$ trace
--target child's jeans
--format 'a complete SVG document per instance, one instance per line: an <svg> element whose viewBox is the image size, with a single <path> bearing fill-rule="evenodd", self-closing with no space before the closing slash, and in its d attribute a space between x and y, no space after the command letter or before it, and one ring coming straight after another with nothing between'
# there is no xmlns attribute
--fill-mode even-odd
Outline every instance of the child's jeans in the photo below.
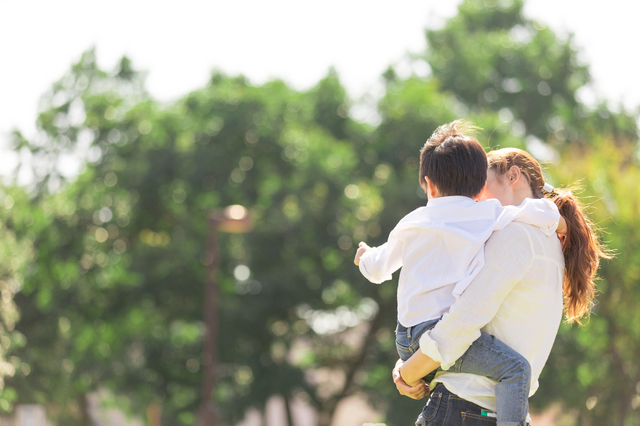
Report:
<svg viewBox="0 0 640 426"><path fill-rule="evenodd" d="M530 364L525 358L492 335L482 332L481 337L476 340L449 371L473 374L483 376L498 382L495 387L497 411L497 426L525 426L528 412L528 397L530 388L531 374ZM399 357L405 361L419 349L419 340L424 332L433 328L440 319L435 319L410 327L405 327L398 323L396 334L396 345ZM435 372L431 372L424 380L428 385L433 379ZM421 414L415 425L423 425L427 423Z"/></svg>

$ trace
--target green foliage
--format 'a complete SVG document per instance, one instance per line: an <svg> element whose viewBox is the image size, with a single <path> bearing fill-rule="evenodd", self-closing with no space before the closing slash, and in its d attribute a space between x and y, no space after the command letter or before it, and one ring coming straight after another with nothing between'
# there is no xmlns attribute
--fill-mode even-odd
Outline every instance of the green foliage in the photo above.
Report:
<svg viewBox="0 0 640 426"><path fill-rule="evenodd" d="M142 417L148 406L163 406L163 424L194 425L202 399L203 343L203 297L208 267L217 260L219 325L216 399L224 424L237 424L251 407L262 411L269 397L302 398L318 409L320 425L328 425L340 400L362 391L390 425L411 424L424 403L399 396L389 377L396 358L393 341L396 313L394 282L375 286L363 279L351 262L358 242L382 243L400 218L427 200L418 183L418 150L438 125L463 117L481 127L477 138L488 147L518 146L547 154L549 178L555 183L581 181L594 218L617 257L602 263L599 302L588 325L580 329L563 325L531 406L539 410L557 402L589 424L631 424L637 421L639 371L634 360L638 349L637 281L640 273L637 231L633 221L638 211L637 117L600 106L593 111L578 103L575 92L588 81L588 69L578 62L570 40L559 40L549 29L522 16L522 1L466 0L442 30L427 30L429 78L400 78L391 67L384 74L387 90L377 106L381 122L376 128L351 120L347 95L334 69L311 90L299 92L276 80L256 87L243 78L214 73L206 86L164 106L147 95L142 76L125 56L113 73L100 70L91 50L44 96L37 140L30 141L16 132L13 149L31 151L34 183L29 189L6 187L0 192L2 326L0 330L0 370L8 377L0 398L0 409L7 410L15 403L43 403L58 425L90 424L83 409L88 393L107 388L114 404ZM219 255L215 260L207 245L209 213L235 203L246 206L255 224L248 234L218 233ZM80 158L84 165L78 176L61 169L59 159L69 154Z"/></svg>
<svg viewBox="0 0 640 426"><path fill-rule="evenodd" d="M50 183L64 178L59 169L42 170L33 193L38 222L29 228L38 251L37 269L18 297L23 313L18 329L28 337L30 344L14 350L16 356L33 366L31 375L43 378L38 383L19 375L11 383L23 402L40 402L55 406L55 419L68 425L82 416L70 403L103 386L132 397L132 411L142 413L147 405L161 400L165 419L172 424L192 424L201 400L203 290L207 267L213 260L206 246L208 213L233 203L248 206L255 221L254 231L246 236L220 234L219 285L219 383L215 397L227 422L238 422L250 406L262 408L271 395L291 396L296 389L304 389L319 410L331 396L317 396L313 385L305 382L302 366L322 366L355 352L345 341L328 351L310 350L295 363L287 359L302 337L310 336L311 348L324 347L335 332L355 325L374 315L375 302L359 294L351 282L358 274L351 266L354 226L383 209L379 194L368 185L358 169L360 161L352 142L364 143L369 136L363 126L346 119L346 96L334 72L308 93L293 92L278 80L256 88L241 78L213 75L210 85L165 108L147 98L133 72L108 74L97 69L89 51L48 96L53 106L41 114L39 124L47 139L37 144L21 141L38 161L50 161L52 157L83 149L90 160L79 177L59 190ZM58 107L56 99L82 107L83 122L74 122L70 108ZM235 278L238 267L250 271L247 277ZM336 325L337 312L345 318Z"/></svg>
<svg viewBox="0 0 640 426"><path fill-rule="evenodd" d="M616 257L603 261L600 267L597 303L587 325L579 328L563 326L541 381L541 392L533 399L544 404L559 400L578 411L580 420L589 424L607 424L628 425L637 423L640 419L637 412L637 385L640 381L640 371L634 361L635 355L640 348L637 336L640 318L637 310L638 296L638 231L635 221L639 206L637 187L640 169L637 153L637 136L620 137L626 130L622 126L610 133L607 129L598 135L591 132L593 148L586 149L580 145L573 146L564 153L560 163L549 168L554 181L567 182L579 181L583 188L579 196L587 202L591 216L602 232L603 239ZM618 114L618 122L624 123L631 117L624 113Z"/></svg>
<svg viewBox="0 0 640 426"><path fill-rule="evenodd" d="M464 104L473 109L482 108L497 111L503 110L514 117L524 129L518 129L519 135L528 134L544 140L554 129L555 118L563 107L571 113L577 107L576 90L589 82L589 75L586 67L578 62L576 53L571 40L560 41L550 29L539 23L525 19L522 14L523 0L494 1L466 0L460 5L458 15L449 21L443 29L426 31L429 47L426 57L433 71L434 77L440 81L444 90L454 93ZM566 120L572 117L559 117Z"/></svg>
<svg viewBox="0 0 640 426"><path fill-rule="evenodd" d="M14 230L22 223L34 223L34 218L25 211L29 209L26 193L18 188L10 188L0 187L0 247L0 410L7 411L18 397L13 389L5 388L5 381L15 375L30 374L31 366L24 360L11 355L11 348L25 346L25 336L14 328L19 317L19 310L15 302L15 295L20 292L26 279L35 272L36 267L33 263L34 255L31 235L22 235Z"/></svg>

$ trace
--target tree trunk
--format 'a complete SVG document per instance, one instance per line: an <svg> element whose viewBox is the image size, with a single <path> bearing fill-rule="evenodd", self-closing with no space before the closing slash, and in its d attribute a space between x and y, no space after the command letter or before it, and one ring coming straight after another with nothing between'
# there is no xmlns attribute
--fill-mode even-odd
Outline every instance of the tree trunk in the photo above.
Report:
<svg viewBox="0 0 640 426"><path fill-rule="evenodd" d="M285 408L287 418L287 422L288 426L294 426L292 414L291 409L291 403L289 397L285 396L284 398Z"/></svg>
<svg viewBox="0 0 640 426"><path fill-rule="evenodd" d="M324 410L318 413L318 426L330 426L333 415L335 408L336 407L332 407L327 410Z"/></svg>
<svg viewBox="0 0 640 426"><path fill-rule="evenodd" d="M318 426L330 426L332 422L337 406L341 400L352 394L352 387L355 375L362 365L370 347L374 344L376 334L381 326L385 315L390 306L395 309L395 303L392 305L388 305L384 303L380 303L378 312L370 322L370 326L359 352L348 364L345 370L345 380L343 388L326 402L318 413Z"/></svg>
<svg viewBox="0 0 640 426"><path fill-rule="evenodd" d="M86 393L81 393L78 397L78 401L80 412L80 426L93 426L93 420L90 413L89 408L89 402L88 397Z"/></svg>
<svg viewBox="0 0 640 426"><path fill-rule="evenodd" d="M161 426L161 417L162 409L160 405L156 403L151 403L147 408L147 426Z"/></svg>
<svg viewBox="0 0 640 426"><path fill-rule="evenodd" d="M629 375L624 370L624 361L612 343L612 350L611 350L613 362L613 366L619 387L622 390L633 388L633 384L629 383L630 379ZM618 414L618 418L616 422L616 426L624 426L626 417L631 405L632 392L627 392L623 391L618 394L619 401Z"/></svg>

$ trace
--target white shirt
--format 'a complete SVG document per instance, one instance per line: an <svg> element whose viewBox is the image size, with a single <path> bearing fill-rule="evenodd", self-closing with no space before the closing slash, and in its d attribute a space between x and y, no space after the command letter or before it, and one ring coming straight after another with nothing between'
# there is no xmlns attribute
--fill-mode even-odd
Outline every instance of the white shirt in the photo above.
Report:
<svg viewBox="0 0 640 426"><path fill-rule="evenodd" d="M425 321L440 318L455 301L481 269L484 264L484 244L493 232L500 229L515 220L539 226L546 235L554 235L559 221L559 213L555 204L549 200L528 198L519 206L503 206L495 199L478 202L463 196L448 196L431 199L425 207L421 207L406 215L391 232L387 243L366 252L360 259L360 271L370 281L378 284L392 278L392 274L402 266L397 289L398 321L407 328Z"/></svg>
<svg viewBox="0 0 640 426"><path fill-rule="evenodd" d="M495 232L486 243L484 267L448 312L436 326L420 338L421 351L446 368L450 367L480 335L480 329L493 335L518 352L529 361L532 371L531 395L538 389L537 380L549 355L562 318L563 306L562 285L564 273L564 261L559 239L554 235L545 235L540 229L519 223L512 223L500 231ZM432 386L441 381L452 392L464 399L495 411L495 382L484 377L460 373L441 372L437 374Z"/></svg>

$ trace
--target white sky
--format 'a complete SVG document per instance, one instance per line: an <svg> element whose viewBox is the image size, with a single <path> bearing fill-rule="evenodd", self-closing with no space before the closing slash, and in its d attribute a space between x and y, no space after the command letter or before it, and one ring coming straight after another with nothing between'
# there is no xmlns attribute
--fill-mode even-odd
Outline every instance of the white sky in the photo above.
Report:
<svg viewBox="0 0 640 426"><path fill-rule="evenodd" d="M114 0L107 2L84 0L0 0L0 169L7 154L2 147L5 134L17 127L28 137L33 136L39 97L77 61L83 51L95 45L101 68L113 69L121 56L126 54L133 60L134 68L148 71L147 88L159 100L172 100L205 85L212 70L217 69L231 75L242 73L255 85L276 76L299 89L308 89L324 76L331 65L336 68L351 97L356 99L379 91L380 75L390 64L401 64L407 52L422 52L425 47L424 28L438 25L455 13L460 0L326 0L322 1L280 0L182 0L178 2L142 0ZM636 79L640 62L635 45L640 39L640 25L636 23L640 4L626 0L527 0L525 16L544 22L561 34L573 32L584 62L590 64L595 90L584 100L603 99L635 109L640 105L640 88Z"/></svg>

